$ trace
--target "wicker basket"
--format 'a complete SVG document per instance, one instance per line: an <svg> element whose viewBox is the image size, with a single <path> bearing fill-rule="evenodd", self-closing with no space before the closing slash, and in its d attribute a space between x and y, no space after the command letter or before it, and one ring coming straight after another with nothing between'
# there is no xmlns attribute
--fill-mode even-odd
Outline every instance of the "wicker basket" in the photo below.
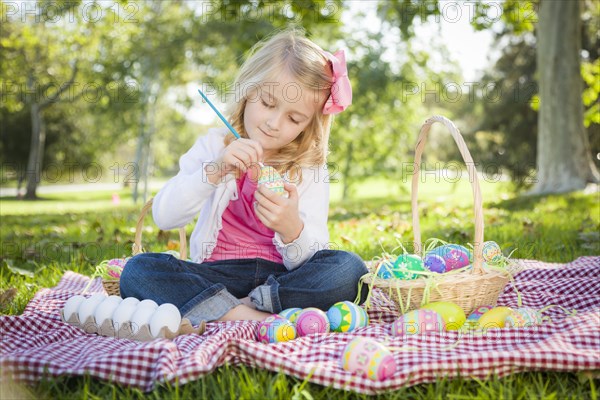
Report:
<svg viewBox="0 0 600 400"><path fill-rule="evenodd" d="M476 308L483 305L496 305L498 297L510 278L512 270L510 266L504 271L484 269L483 264L482 247L484 240L484 228L481 192L476 170L473 160L460 133L454 124L446 118L441 116L433 116L423 124L417 142L415 153L415 171L412 181L411 200L415 253L422 257L422 247L417 198L421 157L428 133L433 123L438 122L443 123L452 135L466 164L473 192L475 221L474 256L473 268L451 274L439 274L430 277L411 280L391 279L382 279L375 274L376 268L361 278L371 288L376 287L382 289L399 306L402 313L418 308L426 302L441 301L450 301L455 303L463 309L467 315Z"/></svg>
<svg viewBox="0 0 600 400"><path fill-rule="evenodd" d="M152 197L142 208L136 227L134 243L132 246L132 255L134 256L143 252L143 248L141 244L143 223L145 216L151 208L153 203ZM120 296L120 292L119 279L103 279L102 282L104 288L109 295L115 295ZM186 232L184 227L179 228L180 244L180 258L184 260L187 258L187 247Z"/></svg>

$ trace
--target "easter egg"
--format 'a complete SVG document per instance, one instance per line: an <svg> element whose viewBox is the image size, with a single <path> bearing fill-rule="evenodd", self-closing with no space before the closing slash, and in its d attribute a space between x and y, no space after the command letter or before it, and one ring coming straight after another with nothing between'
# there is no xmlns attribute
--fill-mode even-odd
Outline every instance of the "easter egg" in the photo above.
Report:
<svg viewBox="0 0 600 400"><path fill-rule="evenodd" d="M412 254L403 254L398 257L394 263L393 269L393 273L396 278L407 280L416 279L422 275L411 273L411 271L424 271L425 267L423 261L419 256Z"/></svg>
<svg viewBox="0 0 600 400"><path fill-rule="evenodd" d="M391 328L391 334L394 336L398 336L420 334L431 332L442 332L445 328L445 322L439 313L433 310L427 309L417 309L406 313L392 323Z"/></svg>
<svg viewBox="0 0 600 400"><path fill-rule="evenodd" d="M480 329L497 328L503 328L505 325L505 321L508 316L512 313L512 309L508 307L502 306L498 306L500 307L495 307L484 313L479 319L477 327Z"/></svg>
<svg viewBox="0 0 600 400"><path fill-rule="evenodd" d="M395 278L395 276L393 270L394 269L393 264L390 260L384 260L378 267L377 273L378 277L382 278L383 279L391 279Z"/></svg>
<svg viewBox="0 0 600 400"><path fill-rule="evenodd" d="M342 353L341 360L342 368L347 371L361 375L375 381L382 381L392 376L396 371L396 363L390 351L382 344L373 339L362 337L357 337L347 344Z"/></svg>
<svg viewBox="0 0 600 400"><path fill-rule="evenodd" d="M290 321L275 314L260 322L257 335L258 339L261 343L272 343L288 341L296 338L296 330Z"/></svg>
<svg viewBox="0 0 600 400"><path fill-rule="evenodd" d="M263 166L260 171L260 175L258 181L258 185L264 185L271 190L275 192L279 195L284 197L288 197L288 192L284 188L284 181L281 175L271 166Z"/></svg>
<svg viewBox="0 0 600 400"><path fill-rule="evenodd" d="M278 315L288 320L294 324L298 315L302 310L301 308L287 308L289 309L282 310Z"/></svg>
<svg viewBox="0 0 600 400"><path fill-rule="evenodd" d="M443 258L446 266L445 272L451 271L457 269L464 267L470 264L470 260L471 254L469 250L463 246L458 245L454 244L448 244L435 248L426 254L435 254Z"/></svg>
<svg viewBox="0 0 600 400"><path fill-rule="evenodd" d="M327 333L330 329L330 325L326 313L317 308L308 307L302 310L298 315L295 322L297 334L299 336L305 336L311 334Z"/></svg>
<svg viewBox="0 0 600 400"><path fill-rule="evenodd" d="M444 273L446 269L446 264L444 258L437 254L429 253L424 257L424 264L427 269L432 272L440 273Z"/></svg>
<svg viewBox="0 0 600 400"><path fill-rule="evenodd" d="M466 320L465 314L461 307L454 303L445 301L441 301L439 302L434 302L428 303L422 306L421 309L426 309L435 311L443 318L445 325L445 330L458 330L463 324Z"/></svg>
<svg viewBox="0 0 600 400"><path fill-rule="evenodd" d="M68 321L71 317L75 316L81 303L87 298L81 295L76 295L69 298L65 303L63 310L63 314L65 321Z"/></svg>
<svg viewBox="0 0 600 400"><path fill-rule="evenodd" d="M500 246L496 242L492 241L487 241L483 243L482 250L483 259L487 262L491 264L495 264L501 261L503 258L502 252Z"/></svg>
<svg viewBox="0 0 600 400"><path fill-rule="evenodd" d="M494 307L492 306L479 306L467 317L467 321L472 322L477 322L484 313L492 309Z"/></svg>
<svg viewBox="0 0 600 400"><path fill-rule="evenodd" d="M523 327L527 327L539 325L543 322L541 313L533 308L522 307L513 310L505 319L505 327L514 327L518 328Z"/></svg>
<svg viewBox="0 0 600 400"><path fill-rule="evenodd" d="M356 304L349 301L342 301L344 302L339 302L330 307L327 313L327 317L330 323L330 330L337 332L350 332L358 328L368 326L368 317L366 311Z"/></svg>

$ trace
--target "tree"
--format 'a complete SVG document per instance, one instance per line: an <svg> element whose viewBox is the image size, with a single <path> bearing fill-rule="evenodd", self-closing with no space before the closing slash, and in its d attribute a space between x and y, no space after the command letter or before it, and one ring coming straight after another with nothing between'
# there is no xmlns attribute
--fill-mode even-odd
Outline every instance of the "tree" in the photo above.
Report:
<svg viewBox="0 0 600 400"><path fill-rule="evenodd" d="M600 182L600 176L591 156L590 146L584 126L584 109L582 99L582 86L580 57L581 47L581 1L554 1L542 0L540 4L538 29L537 33L538 45L537 59L540 91L540 108L538 118L539 124L537 163L537 181L530 193L535 194L558 193L581 189L591 182L596 183Z"/></svg>

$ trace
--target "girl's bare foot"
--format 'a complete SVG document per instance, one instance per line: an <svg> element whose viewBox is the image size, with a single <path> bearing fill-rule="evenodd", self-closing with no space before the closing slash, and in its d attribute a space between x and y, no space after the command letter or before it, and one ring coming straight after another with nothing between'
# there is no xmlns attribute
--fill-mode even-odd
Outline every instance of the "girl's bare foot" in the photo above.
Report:
<svg viewBox="0 0 600 400"><path fill-rule="evenodd" d="M242 304L235 307L228 312L219 319L219 321L228 321L245 320L249 320L262 321L271 315L270 313L262 312Z"/></svg>

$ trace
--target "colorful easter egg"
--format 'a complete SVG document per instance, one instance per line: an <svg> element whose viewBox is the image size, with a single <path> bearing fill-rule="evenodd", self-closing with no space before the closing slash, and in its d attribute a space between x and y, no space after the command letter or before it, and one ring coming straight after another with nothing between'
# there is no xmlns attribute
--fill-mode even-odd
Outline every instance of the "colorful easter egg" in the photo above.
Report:
<svg viewBox="0 0 600 400"><path fill-rule="evenodd" d="M419 256L412 254L405 254L398 256L394 263L393 268L393 273L395 277L400 279L407 280L415 279L421 277L422 275L413 273L410 271L425 271L425 267L423 261Z"/></svg>
<svg viewBox="0 0 600 400"><path fill-rule="evenodd" d="M392 323L391 328L391 334L394 336L399 336L419 334L424 334L430 332L442 332L445 328L445 322L441 315L435 311L428 309L417 309L406 313Z"/></svg>
<svg viewBox="0 0 600 400"><path fill-rule="evenodd" d="M425 268L432 272L439 273L444 273L446 270L446 264L444 258L437 254L429 253L425 256L424 262Z"/></svg>
<svg viewBox="0 0 600 400"><path fill-rule="evenodd" d="M344 370L364 376L375 381L382 381L392 376L396 371L396 363L390 351L382 344L373 339L362 337L357 337L348 343L342 352L341 363Z"/></svg>
<svg viewBox="0 0 600 400"><path fill-rule="evenodd" d="M436 248L427 253L427 255L431 254L435 254L443 258L446 266L445 272L451 271L457 269L464 267L470 264L471 253L468 249L463 246L455 244L448 244Z"/></svg>
<svg viewBox="0 0 600 400"><path fill-rule="evenodd" d="M377 275L379 277L383 279L391 279L395 278L395 276L393 271L394 267L392 262L389 260L383 260L381 264L378 266Z"/></svg>
<svg viewBox="0 0 600 400"><path fill-rule="evenodd" d="M305 336L311 334L327 333L330 329L330 324L325 312L317 308L308 307L302 310L298 315L295 323L298 336Z"/></svg>
<svg viewBox="0 0 600 400"><path fill-rule="evenodd" d="M428 303L422 306L421 309L426 309L435 311L443 318L445 325L445 330L458 330L463 324L466 320L465 314L461 307L456 304L452 302L444 301L434 302Z"/></svg>
<svg viewBox="0 0 600 400"><path fill-rule="evenodd" d="M477 322L483 314L492 309L494 307L492 306L479 306L467 317L467 321L472 322Z"/></svg>
<svg viewBox="0 0 600 400"><path fill-rule="evenodd" d="M330 323L330 327L331 331L340 332L350 332L358 328L368 326L368 317L366 311L356 304L349 301L342 301L331 306L327 312L327 317Z"/></svg>
<svg viewBox="0 0 600 400"><path fill-rule="evenodd" d="M482 250L483 259L487 262L491 264L496 264L500 262L503 258L502 251L500 247L496 242L492 241L487 241L483 243Z"/></svg>
<svg viewBox="0 0 600 400"><path fill-rule="evenodd" d="M522 307L513 310L505 319L505 327L514 327L518 328L523 327L529 327L538 325L542 324L543 320L541 313L533 308Z"/></svg>
<svg viewBox="0 0 600 400"><path fill-rule="evenodd" d="M507 317L511 314L513 310L511 308L503 306L499 306L491 309L484 313L479 319L477 327L480 329L499 328L503 328L505 325L505 321Z"/></svg>
<svg viewBox="0 0 600 400"><path fill-rule="evenodd" d="M302 310L301 308L287 308L289 309L282 310L278 315L290 321L290 322L295 323L296 319L298 315Z"/></svg>
<svg viewBox="0 0 600 400"><path fill-rule="evenodd" d="M288 192L284 188L284 181L281 175L271 166L262 166L260 171L260 175L258 181L258 185L264 185L271 190L275 192L279 195L288 198Z"/></svg>
<svg viewBox="0 0 600 400"><path fill-rule="evenodd" d="M286 319L274 314L261 322L258 327L258 340L262 343L272 343L288 341L296 338L296 330L293 324Z"/></svg>

